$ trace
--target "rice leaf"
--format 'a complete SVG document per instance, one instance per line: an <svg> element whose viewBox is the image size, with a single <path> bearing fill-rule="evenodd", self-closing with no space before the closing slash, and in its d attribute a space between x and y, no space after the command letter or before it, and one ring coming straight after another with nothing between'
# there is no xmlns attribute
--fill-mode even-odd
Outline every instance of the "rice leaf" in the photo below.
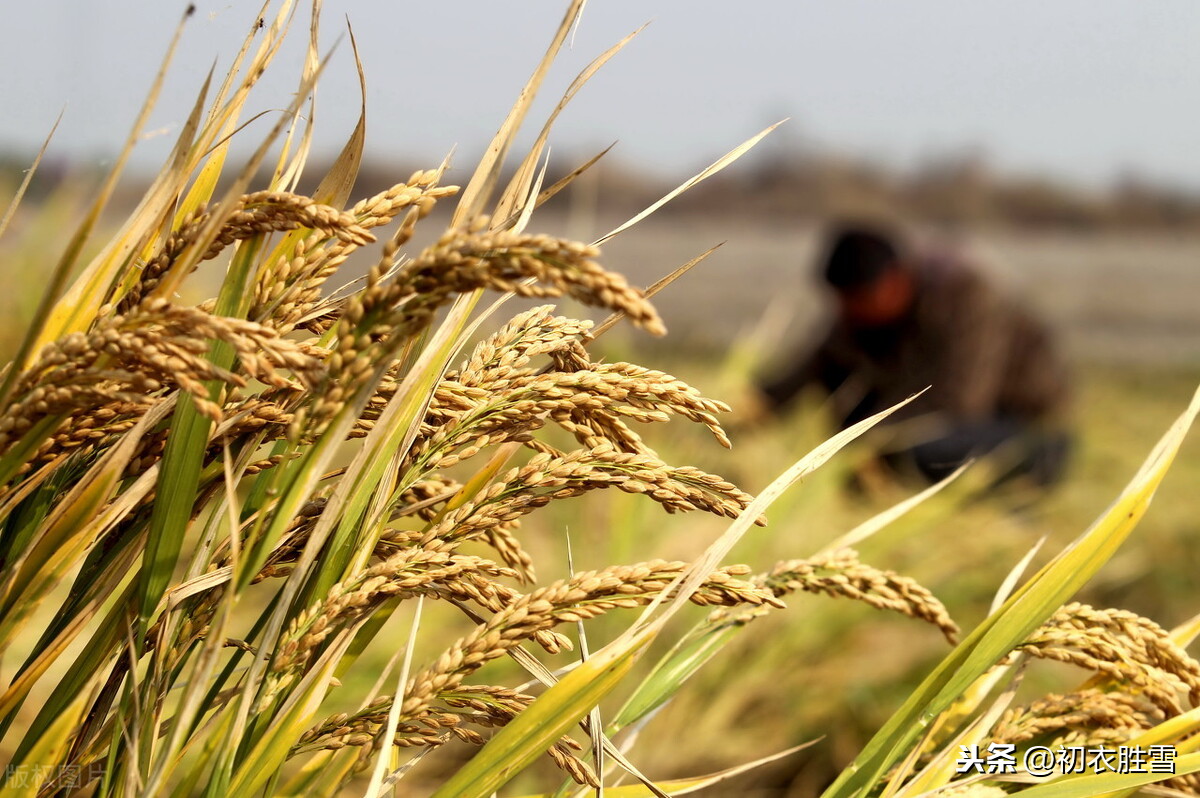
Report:
<svg viewBox="0 0 1200 798"><path fill-rule="evenodd" d="M623 232L643 220L673 199L709 177L719 172L747 152L782 123L782 121L770 126L744 142L677 187L642 211L592 243L597 246Z"/></svg>
<svg viewBox="0 0 1200 798"><path fill-rule="evenodd" d="M591 62L572 82L549 115L537 138L515 172L510 182L498 201L494 214L497 220L516 219L533 209L536 203L527 199L536 170L536 165L546 145L552 128L559 115L594 74L644 29L644 25L622 39ZM533 196L540 198L536 190Z"/></svg>
<svg viewBox="0 0 1200 798"><path fill-rule="evenodd" d="M52 725L23 758L15 757L7 764L0 792L0 798L36 798L41 790L43 778L55 775L54 770L46 768L46 763L63 761L63 756L82 717L86 711L88 695L81 693L76 700L57 717Z"/></svg>
<svg viewBox="0 0 1200 798"><path fill-rule="evenodd" d="M673 796L683 795L703 790L810 747L817 741L806 743L739 765L705 775L658 781L653 785L655 790ZM654 798L655 793L646 785L605 786L604 793L610 798ZM549 798L549 794L521 796L523 798ZM585 794L581 791L577 795Z"/></svg>
<svg viewBox="0 0 1200 798"><path fill-rule="evenodd" d="M997 612L989 616L942 661L871 740L856 760L823 794L828 798L863 795L888 769L905 756L926 728L988 669L1021 642L1091 578L1127 538L1148 507L1200 407L1200 391L1196 392L1189 406L1157 444L1123 493L1090 529L1028 581Z"/></svg>
<svg viewBox="0 0 1200 798"><path fill-rule="evenodd" d="M482 214L497 181L506 156L550 67L566 38L568 32L583 10L583 0L572 0L550 45L524 87L498 131L485 151L471 179L461 194L451 222L451 227L459 227Z"/></svg>
<svg viewBox="0 0 1200 798"><path fill-rule="evenodd" d="M366 127L366 78L352 28L348 27L353 52L359 80L360 94L360 114L354 130L328 172L314 191L313 197L317 202L339 208L345 205L349 197L360 168L365 145Z"/></svg>
<svg viewBox="0 0 1200 798"><path fill-rule="evenodd" d="M494 736L481 751L438 788L432 798L484 798L492 794L520 772L591 711L627 674L635 662L653 640L656 630L648 630L638 635L626 635L595 652L591 658L570 672Z"/></svg>
<svg viewBox="0 0 1200 798"><path fill-rule="evenodd" d="M0 218L0 238L4 235L30 184L39 167L43 157L49 146L51 140L62 118L62 112L60 112L29 167L25 170L23 178L7 208Z"/></svg>
<svg viewBox="0 0 1200 798"><path fill-rule="evenodd" d="M1115 773L1083 774L1025 788L1021 792L1023 798L1092 798L1118 792L1134 791L1139 787L1156 783L1172 777L1172 775L1181 776L1200 771L1200 753L1189 753L1175 759L1174 774L1138 773L1119 774Z"/></svg>

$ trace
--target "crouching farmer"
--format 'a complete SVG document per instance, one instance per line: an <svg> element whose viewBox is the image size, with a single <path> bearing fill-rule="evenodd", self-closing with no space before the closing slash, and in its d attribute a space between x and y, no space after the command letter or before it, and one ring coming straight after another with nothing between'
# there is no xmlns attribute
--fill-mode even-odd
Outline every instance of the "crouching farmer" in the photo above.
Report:
<svg viewBox="0 0 1200 798"><path fill-rule="evenodd" d="M983 275L957 257L904 250L894 237L874 229L851 226L833 235L824 260L823 276L838 301L834 323L819 344L759 386L767 409L782 410L808 385L820 385L829 395L835 420L842 429L928 388L925 394L886 420L895 440L884 454L884 461L899 471L915 472L930 480L942 479L969 458L994 455L1000 483L1019 477L1044 487L1061 478L1070 444L1064 424L1068 387L1066 371L1046 327L1022 305L989 283Z"/></svg>

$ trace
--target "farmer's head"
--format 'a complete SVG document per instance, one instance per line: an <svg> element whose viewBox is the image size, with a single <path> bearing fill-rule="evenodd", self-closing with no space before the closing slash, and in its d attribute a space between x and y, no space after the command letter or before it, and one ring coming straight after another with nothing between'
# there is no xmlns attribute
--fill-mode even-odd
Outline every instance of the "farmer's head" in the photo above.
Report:
<svg viewBox="0 0 1200 798"><path fill-rule="evenodd" d="M860 227L847 227L834 234L825 264L824 279L835 289L839 301L841 318L849 327L864 328L884 326L901 320L913 306L915 282L911 269L897 251L889 237L879 231Z"/></svg>

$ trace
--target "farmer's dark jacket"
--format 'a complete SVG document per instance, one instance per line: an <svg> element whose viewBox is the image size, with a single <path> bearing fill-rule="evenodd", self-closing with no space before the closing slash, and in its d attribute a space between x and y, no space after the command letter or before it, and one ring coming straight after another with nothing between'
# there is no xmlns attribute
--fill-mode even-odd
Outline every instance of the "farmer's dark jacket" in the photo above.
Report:
<svg viewBox="0 0 1200 798"><path fill-rule="evenodd" d="M880 329L854 330L837 321L813 352L761 387L768 401L777 407L787 405L807 384L818 383L830 392L834 414L842 426L858 421L929 387L928 392L896 415L895 420L931 413L951 425L1003 417L1030 423L1056 423L1063 414L1068 395L1068 377L1047 328L1014 299L989 284L978 272L957 260L930 257L917 262L915 304L904 320Z"/></svg>

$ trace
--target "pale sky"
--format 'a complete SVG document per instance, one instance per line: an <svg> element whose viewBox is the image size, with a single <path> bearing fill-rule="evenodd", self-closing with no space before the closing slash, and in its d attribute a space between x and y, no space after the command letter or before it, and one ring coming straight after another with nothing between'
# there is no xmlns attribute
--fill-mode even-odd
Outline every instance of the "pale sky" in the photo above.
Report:
<svg viewBox="0 0 1200 798"><path fill-rule="evenodd" d="M802 143L908 168L937 151L980 149L1001 169L1044 173L1081 183L1102 184L1126 170L1200 192L1200 4L1192 0L975 0L838 0L834 2L667 0L590 0L573 45L551 76L542 115L583 65L637 26L652 23L592 81L561 120L551 146L574 157L619 140L614 156L679 179L778 118L791 117L774 146ZM552 35L566 3L531 0L412 2L377 0L326 0L322 32L325 48L338 44L318 94L317 151L336 152L354 125L358 104L356 77L344 26L347 16L354 28L368 79L368 150L372 156L424 162L438 159L453 146L468 163L493 133ZM77 159L98 160L120 146L186 3L164 0L9 0L2 4L6 45L0 49L4 110L0 117L0 151L36 147L61 109L66 111L51 152ZM254 1L198 2L151 128L177 130L208 68L226 66L259 9ZM307 6L303 2L292 40L294 51L249 106L260 111L284 106L299 74L298 54L307 34ZM144 145L139 162L152 166L164 156L169 134Z"/></svg>

